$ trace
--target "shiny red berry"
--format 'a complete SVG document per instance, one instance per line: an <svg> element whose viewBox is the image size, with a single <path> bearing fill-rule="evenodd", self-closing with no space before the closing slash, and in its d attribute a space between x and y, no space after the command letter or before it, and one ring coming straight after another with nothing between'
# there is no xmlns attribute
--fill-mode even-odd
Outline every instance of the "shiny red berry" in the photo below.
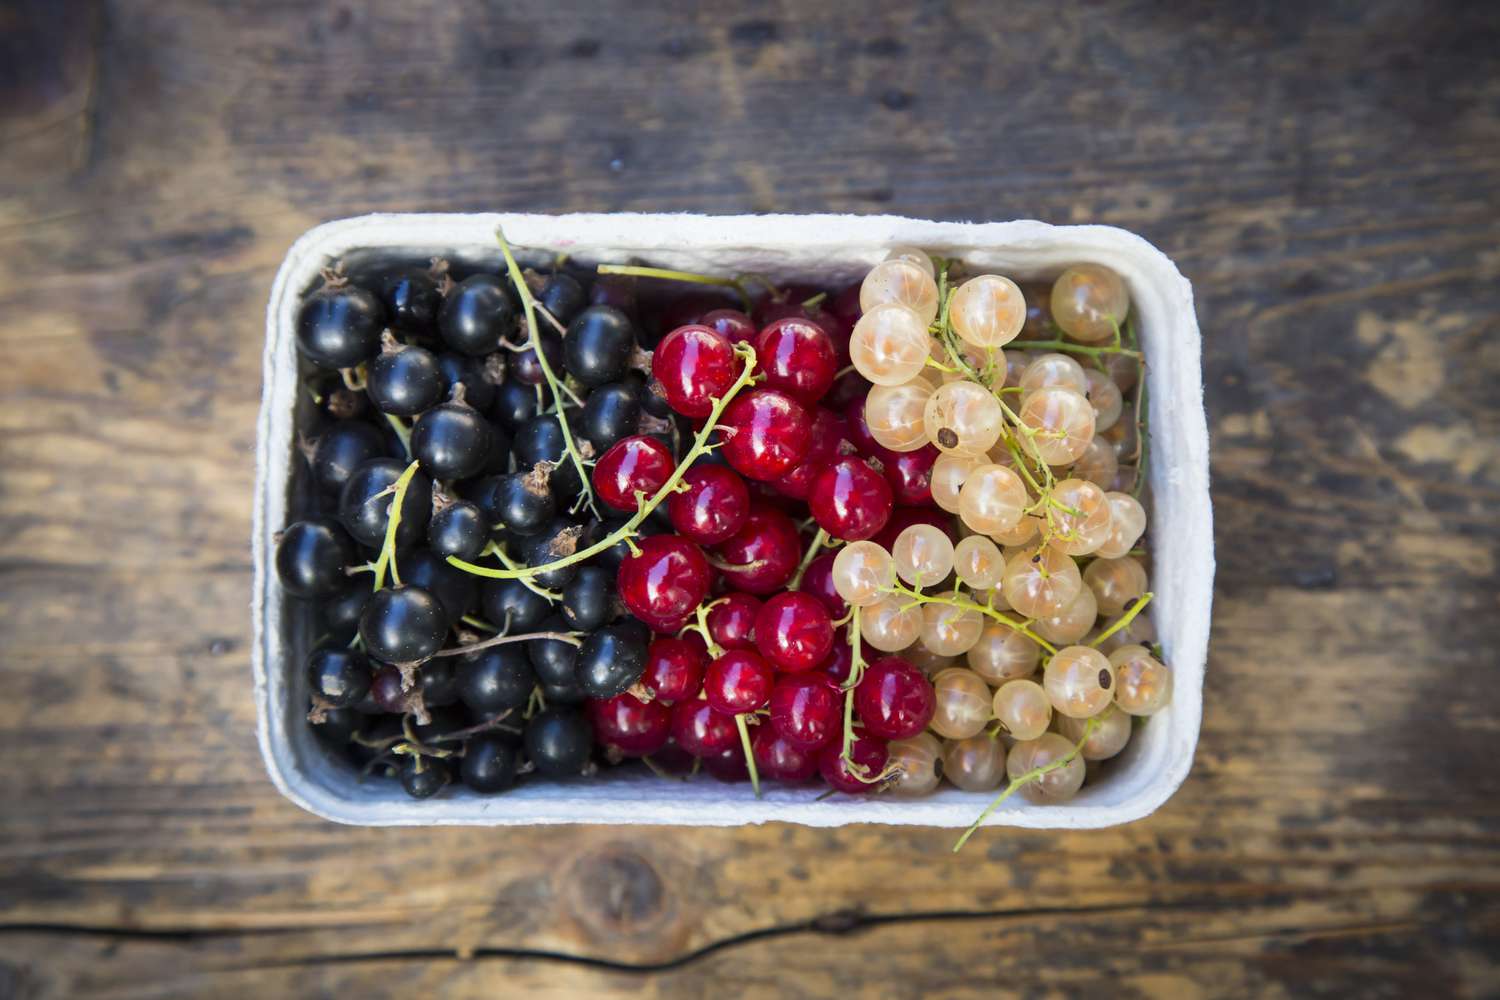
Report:
<svg viewBox="0 0 1500 1000"><path fill-rule="evenodd" d="M893 506L891 489L885 478L865 461L849 455L837 461L818 476L809 495L808 502L810 510L820 527L836 538L848 541L866 540L877 534L889 519Z"/></svg>
<svg viewBox="0 0 1500 1000"><path fill-rule="evenodd" d="M884 448L876 455L882 466L883 473L892 491L894 503L903 506L934 506L931 489L932 468L940 452L932 443L914 451L899 453Z"/></svg>
<svg viewBox="0 0 1500 1000"><path fill-rule="evenodd" d="M895 508L884 527L877 533L873 540L889 552L894 546L895 540L904 529L914 524L930 524L944 531L951 539L956 541L956 532L952 515L933 507L909 507L901 506Z"/></svg>
<svg viewBox="0 0 1500 1000"><path fill-rule="evenodd" d="M597 742L607 747L613 747L626 756L638 757L655 753L665 746L670 736L671 709L658 702L643 702L627 692L605 700L594 700L589 703L588 710Z"/></svg>
<svg viewBox="0 0 1500 1000"><path fill-rule="evenodd" d="M832 569L836 556L836 552L826 552L813 559L804 572L800 587L800 591L811 595L819 600L833 618L841 618L847 613L848 607L833 585Z"/></svg>
<svg viewBox="0 0 1500 1000"><path fill-rule="evenodd" d="M871 780L862 780L852 772L843 757L842 740L836 740L823 748L818 758L819 772L828 785L847 794L865 794L879 789L879 783ZM880 775L888 761L888 750L885 740L869 735L857 735L850 745L850 759L863 770L865 779L873 779Z"/></svg>
<svg viewBox="0 0 1500 1000"><path fill-rule="evenodd" d="M670 703L693 698L701 688L703 676L709 661L706 650L695 634L682 638L661 636L653 640L648 648L646 666L641 679L642 686L658 700Z"/></svg>
<svg viewBox="0 0 1500 1000"><path fill-rule="evenodd" d="M592 474L593 485L601 500L616 510L633 512L639 509L638 491L648 499L656 494L675 470L675 461L666 445L656 438L644 435L636 435L619 440L598 459Z"/></svg>
<svg viewBox="0 0 1500 1000"><path fill-rule="evenodd" d="M841 729L842 697L826 683L826 678L810 674L800 674L780 678L770 695L770 722L783 738L802 749L815 749L824 745Z"/></svg>
<svg viewBox="0 0 1500 1000"><path fill-rule="evenodd" d="M849 439L861 454L870 455L878 454L881 447L869 430L865 415L865 396L861 395L847 403L843 411L847 426Z"/></svg>
<svg viewBox="0 0 1500 1000"><path fill-rule="evenodd" d="M775 682L775 674L770 665L753 651L737 649L728 651L711 663L705 676L703 689L706 700L719 711L732 715L754 711L766 705Z"/></svg>
<svg viewBox="0 0 1500 1000"><path fill-rule="evenodd" d="M814 408L811 441L808 451L795 467L774 481L777 492L787 497L805 501L817 476L842 454L855 448L849 440L847 422L841 416L825 408Z"/></svg>
<svg viewBox="0 0 1500 1000"><path fill-rule="evenodd" d="M757 334L757 327L748 315L738 309L716 309L703 315L698 322L713 329L725 337L733 344L748 343L752 346Z"/></svg>
<svg viewBox="0 0 1500 1000"><path fill-rule="evenodd" d="M749 774L742 747L737 745L721 752L702 758L702 768L719 781L729 783L749 781Z"/></svg>
<svg viewBox="0 0 1500 1000"><path fill-rule="evenodd" d="M714 601L706 616L706 623L714 643L726 649L755 649L754 625L762 604L758 598L746 593L731 593Z"/></svg>
<svg viewBox="0 0 1500 1000"><path fill-rule="evenodd" d="M724 412L721 422L725 428L723 454L730 465L743 475L756 480L774 480L796 466L811 446L812 418L805 407L786 394L774 389L756 389L736 397Z"/></svg>
<svg viewBox="0 0 1500 1000"><path fill-rule="evenodd" d="M711 569L701 549L691 542L674 534L643 537L638 544L639 552L628 555L622 560L617 579L619 596L628 610L650 625L663 624L690 614L707 595L711 581Z"/></svg>
<svg viewBox="0 0 1500 1000"><path fill-rule="evenodd" d="M795 572L801 553L796 525L785 513L766 507L755 507L751 511L742 530L715 548L713 563L730 587L752 594L767 594L782 588Z"/></svg>
<svg viewBox="0 0 1500 1000"><path fill-rule="evenodd" d="M819 667L819 671L831 686L841 689L850 676L853 660L853 650L849 642L846 629L840 627L835 633L833 646L829 655Z"/></svg>
<svg viewBox="0 0 1500 1000"><path fill-rule="evenodd" d="M713 545L726 540L742 528L749 513L750 498L748 488L742 478L730 468L715 464L704 464L691 467L680 480L687 487L685 491L674 493L667 501L667 511L674 529L683 536L702 545Z"/></svg>
<svg viewBox="0 0 1500 1000"><path fill-rule="evenodd" d="M766 386L783 391L805 404L812 404L825 395L832 385L838 369L837 353L831 337L821 326L807 319L788 317L772 321L762 329L756 341L757 370L766 374Z"/></svg>
<svg viewBox="0 0 1500 1000"><path fill-rule="evenodd" d="M765 602L757 616L755 630L757 646L771 663L784 673L812 670L826 658L832 647L834 630L829 612L815 596L801 592L780 593Z"/></svg>
<svg viewBox="0 0 1500 1000"><path fill-rule="evenodd" d="M762 724L754 729L752 735L752 752L760 777L790 783L800 783L811 779L817 772L817 752L797 747L778 733L772 725Z"/></svg>
<svg viewBox="0 0 1500 1000"><path fill-rule="evenodd" d="M914 737L925 729L934 714L935 698L932 685L919 669L899 657L892 656L880 659L869 665L855 690L855 709L868 732L885 739L896 740Z"/></svg>
<svg viewBox="0 0 1500 1000"><path fill-rule="evenodd" d="M672 707L671 736L679 747L696 757L705 757L720 753L738 745L739 737L733 717L715 710L706 700L696 699L679 702Z"/></svg>
<svg viewBox="0 0 1500 1000"><path fill-rule="evenodd" d="M738 376L739 366L730 341L710 327L698 325L675 328L663 338L652 354L652 375L661 386L664 397L674 411L688 417L701 418L710 415L716 398L724 396Z"/></svg>

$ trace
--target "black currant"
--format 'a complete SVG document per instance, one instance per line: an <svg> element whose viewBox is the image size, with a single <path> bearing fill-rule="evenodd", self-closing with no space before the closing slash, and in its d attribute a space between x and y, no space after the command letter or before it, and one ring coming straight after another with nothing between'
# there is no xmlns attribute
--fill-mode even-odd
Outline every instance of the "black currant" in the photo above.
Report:
<svg viewBox="0 0 1500 1000"><path fill-rule="evenodd" d="M571 629L583 631L592 631L609 622L617 614L616 571L602 566L585 565L580 568L576 577L567 585L562 594L561 611Z"/></svg>
<svg viewBox="0 0 1500 1000"><path fill-rule="evenodd" d="M492 406L497 386L486 376L487 359L476 359L450 350L437 354L437 363L443 378L443 398L449 396L454 385L461 383L465 388L465 401L480 411L488 411Z"/></svg>
<svg viewBox="0 0 1500 1000"><path fill-rule="evenodd" d="M528 339L526 349L516 352L512 357L508 370L518 382L532 387L545 383L546 377L541 362L538 357L535 342ZM547 331L539 331L539 340L546 360L554 376L560 379L563 360L562 340L557 334Z"/></svg>
<svg viewBox="0 0 1500 1000"><path fill-rule="evenodd" d="M422 698L426 707L433 708L449 706L459 701L459 689L457 681L457 669L453 657L442 657L429 660L423 664L419 671Z"/></svg>
<svg viewBox="0 0 1500 1000"><path fill-rule="evenodd" d="M421 588L405 585L381 590L373 594L362 615L359 629L367 654L383 663L400 664L422 662L440 649L449 629L448 618L436 597Z"/></svg>
<svg viewBox="0 0 1500 1000"><path fill-rule="evenodd" d="M428 723L419 723L414 726L415 735L421 742L435 745L447 749L457 749L457 743L439 738L469 727L472 721L466 709L461 705L454 703L430 709Z"/></svg>
<svg viewBox="0 0 1500 1000"><path fill-rule="evenodd" d="M307 672L311 691L327 705L339 708L350 708L363 699L370 689L371 669L366 656L356 650L334 646L314 650L308 659Z"/></svg>
<svg viewBox="0 0 1500 1000"><path fill-rule="evenodd" d="M391 326L399 330L423 333L431 331L436 323L443 299L438 281L431 271L413 268L390 276L382 283L382 298Z"/></svg>
<svg viewBox="0 0 1500 1000"><path fill-rule="evenodd" d="M451 624L455 624L473 609L477 601L479 578L455 567L429 549L419 548L397 557L402 583L423 589L437 598Z"/></svg>
<svg viewBox="0 0 1500 1000"><path fill-rule="evenodd" d="M416 755L404 755L401 760L400 783L408 795L417 799L425 799L434 796L444 788L450 780L446 761L441 759Z"/></svg>
<svg viewBox="0 0 1500 1000"><path fill-rule="evenodd" d="M412 454L434 478L441 480L464 479L480 471L489 457L493 442L493 430L483 416L467 403L457 400L432 407L416 421L411 434Z"/></svg>
<svg viewBox="0 0 1500 1000"><path fill-rule="evenodd" d="M541 686L542 694L546 704L550 706L572 706L584 704L587 700L587 696L575 677L571 682L565 685L557 685L545 684Z"/></svg>
<svg viewBox="0 0 1500 1000"><path fill-rule="evenodd" d="M491 624L512 634L521 634L537 630L552 610L547 600L530 589L519 580L484 580L481 590L481 606L486 620Z"/></svg>
<svg viewBox="0 0 1500 1000"><path fill-rule="evenodd" d="M318 439L312 452L311 467L314 478L320 488L331 494L337 494L358 466L371 459L388 455L386 437L375 427L362 421L344 420L333 424Z"/></svg>
<svg viewBox="0 0 1500 1000"><path fill-rule="evenodd" d="M348 586L349 578L344 570L355 561L356 553L347 533L331 518L317 518L291 524L281 533L276 550L276 565L278 576L284 589L293 596L311 599L333 596Z"/></svg>
<svg viewBox="0 0 1500 1000"><path fill-rule="evenodd" d="M339 746L346 744L359 729L363 720L357 712L348 708L333 708L323 710L320 721L313 723L314 731L334 745Z"/></svg>
<svg viewBox="0 0 1500 1000"><path fill-rule="evenodd" d="M370 460L357 467L346 482L340 496L339 518L346 530L361 544L378 549L383 545L393 494L389 492L405 470L406 464L394 459L381 458ZM431 507L431 479L419 469L414 473L407 486L402 506L400 523L396 530L396 544L399 549L407 548L423 539Z"/></svg>
<svg viewBox="0 0 1500 1000"><path fill-rule="evenodd" d="M612 627L637 643L648 645L652 637L652 631L646 624L631 616L625 616L618 620Z"/></svg>
<svg viewBox="0 0 1500 1000"><path fill-rule="evenodd" d="M526 471L542 461L553 462L551 482L556 495L567 497L575 496L582 490L582 481L572 460L567 454L561 426L556 414L543 414L531 419L516 430L512 443L512 452L516 459L517 467Z"/></svg>
<svg viewBox="0 0 1500 1000"><path fill-rule="evenodd" d="M597 454L601 454L622 438L635 434L639 428L641 412L640 389L626 379L598 387L591 392L585 402L579 421L579 435L592 444Z"/></svg>
<svg viewBox="0 0 1500 1000"><path fill-rule="evenodd" d="M538 395L535 387L514 379L510 379L495 388L493 405L490 410L492 417L503 426L515 431L538 414Z"/></svg>
<svg viewBox="0 0 1500 1000"><path fill-rule="evenodd" d="M342 591L318 604L324 625L334 637L346 641L357 631L361 615L372 593L368 577L356 574Z"/></svg>
<svg viewBox="0 0 1500 1000"><path fill-rule="evenodd" d="M539 773L551 777L577 776L588 762L592 745L591 728L581 713L573 710L549 708L532 717L526 728L524 739L526 754Z"/></svg>
<svg viewBox="0 0 1500 1000"><path fill-rule="evenodd" d="M626 275L603 275L594 280L588 290L589 304L610 306L633 318L637 317L638 309L637 282L634 276Z"/></svg>
<svg viewBox="0 0 1500 1000"><path fill-rule="evenodd" d="M435 355L421 347L400 345L391 339L383 351L368 367L367 391L377 408L386 413L399 416L416 416L441 401L444 391L444 379Z"/></svg>
<svg viewBox="0 0 1500 1000"><path fill-rule="evenodd" d="M509 339L515 331L517 323L517 311L508 289L498 277L480 274L470 277L452 288L445 299L439 317L439 327L442 338L452 348L467 355L479 357L497 350L502 339Z"/></svg>
<svg viewBox="0 0 1500 1000"><path fill-rule="evenodd" d="M587 304L587 295L581 283L572 276L564 272L558 271L548 276L537 298L539 303L560 323L566 327Z"/></svg>
<svg viewBox="0 0 1500 1000"><path fill-rule="evenodd" d="M508 710L519 710L525 707L537 682L536 674L522 642L490 647L468 656L453 658L458 660L456 675L459 697L470 710L482 717L489 718Z"/></svg>
<svg viewBox="0 0 1500 1000"><path fill-rule="evenodd" d="M545 566L573 554L578 548L583 535L583 527L565 518L557 517L538 534L516 539L525 564L531 567ZM577 575L579 563L572 564L536 573L532 579L544 588L555 589L564 587Z"/></svg>
<svg viewBox="0 0 1500 1000"><path fill-rule="evenodd" d="M385 311L379 299L368 290L339 281L328 285L304 300L297 317L296 332L299 351L314 364L325 369L351 368L373 357L379 349L380 334L385 325Z"/></svg>
<svg viewBox="0 0 1500 1000"><path fill-rule="evenodd" d="M597 386L617 380L626 373L635 345L635 332L630 320L622 311L611 306L600 305L587 308L570 323L563 341L565 367L577 380L588 386Z"/></svg>
<svg viewBox="0 0 1500 1000"><path fill-rule="evenodd" d="M660 419L670 419L674 414L659 384L653 379L649 379L639 371L632 370L627 372L621 381L636 388L640 405L644 412Z"/></svg>
<svg viewBox="0 0 1500 1000"><path fill-rule="evenodd" d="M484 793L493 793L506 790L514 784L520 759L519 749L511 738L496 734L480 734L472 737L466 742L460 764L460 774L462 782L471 789Z"/></svg>
<svg viewBox="0 0 1500 1000"><path fill-rule="evenodd" d="M556 514L556 506L549 480L549 465L542 464L527 472L519 472L486 480L479 497L485 513L496 528L503 529L516 536L534 535L547 527Z"/></svg>
<svg viewBox="0 0 1500 1000"><path fill-rule="evenodd" d="M580 684L589 697L601 699L611 698L624 692L641 679L646 663L647 645L628 627L608 626L597 630L586 639L579 650L575 669Z"/></svg>
<svg viewBox="0 0 1500 1000"><path fill-rule="evenodd" d="M528 657L541 683L564 687L577 683L576 663L580 646L566 640L545 638L526 641ZM567 632L569 627L561 616L552 616L540 624L538 631Z"/></svg>
<svg viewBox="0 0 1500 1000"><path fill-rule="evenodd" d="M491 443L485 459L480 468L472 477L492 476L506 472L510 466L511 443L505 430L486 420L491 432Z"/></svg>
<svg viewBox="0 0 1500 1000"><path fill-rule="evenodd" d="M477 559L489 540L490 522L477 504L465 501L457 501L443 508L434 514L428 526L427 538L428 544L435 553L443 557L453 556L471 563Z"/></svg>

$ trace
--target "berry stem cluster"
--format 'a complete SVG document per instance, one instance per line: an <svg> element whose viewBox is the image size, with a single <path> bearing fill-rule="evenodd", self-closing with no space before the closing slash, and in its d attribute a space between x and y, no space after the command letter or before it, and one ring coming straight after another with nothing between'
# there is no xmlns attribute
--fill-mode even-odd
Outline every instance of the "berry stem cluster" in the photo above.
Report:
<svg viewBox="0 0 1500 1000"><path fill-rule="evenodd" d="M953 853L959 852L978 829L1010 796L1025 786L1042 778L1046 775L1067 766L1081 753L1083 747L1100 725L1100 720L1096 717L1088 720L1081 738L1071 751L1055 760L1026 772L1011 780L1006 787L981 813L959 838L952 849Z"/></svg>

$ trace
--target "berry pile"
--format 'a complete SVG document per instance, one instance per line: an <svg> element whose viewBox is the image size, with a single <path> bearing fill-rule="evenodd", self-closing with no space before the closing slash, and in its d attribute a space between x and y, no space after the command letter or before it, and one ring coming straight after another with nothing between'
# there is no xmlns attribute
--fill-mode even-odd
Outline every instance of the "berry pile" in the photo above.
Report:
<svg viewBox="0 0 1500 1000"><path fill-rule="evenodd" d="M822 781L840 793L928 794L945 780L969 792L1001 787L1050 803L1072 797L1092 762L1120 753L1137 718L1163 708L1172 688L1145 608L1143 386L1124 282L1097 264L1069 267L1048 291L984 273L954 284L959 265L902 248L838 295L800 286L751 297L749 278L718 279L626 265L522 271L501 237L507 273L453 277L443 261L352 280L334 268L303 301L296 328L312 400L301 423L306 510L279 535L275 565L287 593L316 604L321 635L306 663L313 726L371 774L397 777L410 796L428 798L455 780L482 794L505 790L524 774L563 779L639 757L655 770L706 770L722 780ZM740 293L655 294L686 281L721 284Z"/></svg>

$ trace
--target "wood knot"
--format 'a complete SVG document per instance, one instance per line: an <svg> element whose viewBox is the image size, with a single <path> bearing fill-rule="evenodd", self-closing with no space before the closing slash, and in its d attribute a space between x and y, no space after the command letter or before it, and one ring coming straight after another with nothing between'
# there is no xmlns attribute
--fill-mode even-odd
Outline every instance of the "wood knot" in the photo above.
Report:
<svg viewBox="0 0 1500 1000"><path fill-rule="evenodd" d="M656 933L665 921L671 908L664 880L647 859L632 850L611 848L583 856L573 867L571 878L571 895L575 912L592 936L601 938L646 936Z"/></svg>

